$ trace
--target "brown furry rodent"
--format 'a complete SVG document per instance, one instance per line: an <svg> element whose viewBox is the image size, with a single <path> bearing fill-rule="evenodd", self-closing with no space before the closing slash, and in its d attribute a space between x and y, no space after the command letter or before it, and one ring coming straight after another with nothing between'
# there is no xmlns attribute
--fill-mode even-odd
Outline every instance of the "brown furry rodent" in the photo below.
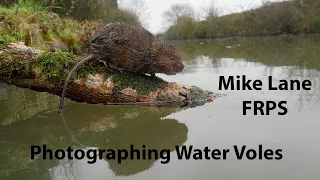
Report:
<svg viewBox="0 0 320 180"><path fill-rule="evenodd" d="M184 68L180 55L176 51L174 47L158 39L145 29L139 26L119 22L107 24L97 31L93 39L86 49L87 57L78 62L70 72L65 82L59 105L59 112L61 112L65 93L68 83L75 72L81 65L90 60L102 60L111 69L116 69L120 71L127 71L137 73L147 73L153 75L156 73L163 73L169 75L173 75L182 71Z"/></svg>

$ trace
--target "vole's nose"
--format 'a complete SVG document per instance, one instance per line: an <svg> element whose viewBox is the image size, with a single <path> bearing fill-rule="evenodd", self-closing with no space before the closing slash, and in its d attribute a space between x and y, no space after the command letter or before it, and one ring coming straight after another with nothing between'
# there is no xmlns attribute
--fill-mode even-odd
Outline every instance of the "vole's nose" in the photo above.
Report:
<svg viewBox="0 0 320 180"><path fill-rule="evenodd" d="M178 64L177 68L180 73L184 68L184 65L185 64L182 63Z"/></svg>

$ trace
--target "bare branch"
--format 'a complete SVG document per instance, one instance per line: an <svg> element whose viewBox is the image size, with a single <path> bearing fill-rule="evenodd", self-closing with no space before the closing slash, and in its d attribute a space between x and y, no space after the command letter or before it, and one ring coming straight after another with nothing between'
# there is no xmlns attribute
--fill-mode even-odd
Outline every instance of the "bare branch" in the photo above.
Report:
<svg viewBox="0 0 320 180"><path fill-rule="evenodd" d="M128 3L124 4L123 4L121 8L125 10L134 14L139 17L140 22L146 27L147 25L147 21L149 20L150 16L150 11L149 13L148 8L144 0L131 0Z"/></svg>
<svg viewBox="0 0 320 180"><path fill-rule="evenodd" d="M201 9L202 9L202 11L206 14L204 15L206 19L213 17L217 17L219 15L218 8L216 8L215 1L216 0L211 0L211 2L209 4L205 3Z"/></svg>
<svg viewBox="0 0 320 180"><path fill-rule="evenodd" d="M193 17L194 15L194 11L192 7L188 4L175 4L171 6L169 10L165 11L163 15L164 19L168 22L174 24L178 23L179 20L183 17Z"/></svg>

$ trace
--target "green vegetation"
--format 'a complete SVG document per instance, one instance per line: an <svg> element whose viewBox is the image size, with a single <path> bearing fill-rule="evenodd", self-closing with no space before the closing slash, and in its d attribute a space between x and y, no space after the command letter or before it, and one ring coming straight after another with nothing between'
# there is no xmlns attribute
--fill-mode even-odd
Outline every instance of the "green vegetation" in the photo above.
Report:
<svg viewBox="0 0 320 180"><path fill-rule="evenodd" d="M28 76L32 74L30 65L27 61L23 61L16 59L13 58L13 59L10 58L5 61L5 63L1 63L0 74L0 76L5 76L9 78L11 78L15 76Z"/></svg>
<svg viewBox="0 0 320 180"><path fill-rule="evenodd" d="M0 50L3 50L9 43L13 42L17 41L15 40L20 38L18 37L6 35L2 35L4 36L0 36Z"/></svg>
<svg viewBox="0 0 320 180"><path fill-rule="evenodd" d="M191 39L214 38L237 36L258 36L271 35L290 34L313 33L320 33L320 1L316 0L293 0L289 1L269 3L265 3L259 8L255 9L218 17L215 13L209 14L204 21L197 21L191 16L181 15L176 23L173 24L165 34L165 39Z"/></svg>
<svg viewBox="0 0 320 180"><path fill-rule="evenodd" d="M20 1L22 4L11 6L7 8L0 8L0 18L2 19L0 33L0 37L6 36L10 36L14 41L21 41L26 43L26 45L44 49L57 48L59 43L62 45L67 44L69 45L68 49L73 49L77 45L72 44L68 44L71 37L75 43L79 38L76 34L75 30L71 30L73 25L72 20L64 20L69 22L65 22L61 19L55 14L50 12L45 8L40 8L40 5L35 6L35 9L31 4L21 2L27 2L29 1ZM62 33L68 30L72 32L68 37L64 36L66 34Z"/></svg>
<svg viewBox="0 0 320 180"><path fill-rule="evenodd" d="M32 63L32 67L37 69L38 73L45 73L48 79L60 83L64 81L68 73L68 69L70 69L74 66L76 61L74 60L77 58L73 53L63 52L60 50L55 51L57 52L47 52L43 53Z"/></svg>
<svg viewBox="0 0 320 180"><path fill-rule="evenodd" d="M113 82L117 84L121 89L124 89L128 87L132 87L133 89L137 90L138 93L142 95L147 95L151 92L163 87L165 81L160 78L156 77L149 77L145 75L139 75L131 73L125 72L121 72L123 73L110 73L106 74L106 77L112 77Z"/></svg>
<svg viewBox="0 0 320 180"><path fill-rule="evenodd" d="M3 49L4 43L22 41L27 45L48 51L49 50L60 49L67 52L72 52L78 55L82 55L82 47L88 44L95 30L105 21L120 21L129 22L135 24L140 24L139 20L135 14L118 9L117 4L110 0L106 1L91 0L89 1L80 0L74 1L60 1L32 0L12 0L5 3L2 2L3 6L0 6L0 49ZM99 13L96 15L92 12ZM105 3L102 5L98 3Z"/></svg>
<svg viewBox="0 0 320 180"><path fill-rule="evenodd" d="M9 53L4 54L0 59L0 76L4 76L7 78L28 77L33 76L38 73L42 73L46 76L48 80L52 82L59 83L63 82L69 72L68 69L70 69L74 66L76 62L77 56L72 53L68 52L62 52L60 49L55 52L45 52L39 55L34 61L28 60L21 60L18 56L14 56Z"/></svg>

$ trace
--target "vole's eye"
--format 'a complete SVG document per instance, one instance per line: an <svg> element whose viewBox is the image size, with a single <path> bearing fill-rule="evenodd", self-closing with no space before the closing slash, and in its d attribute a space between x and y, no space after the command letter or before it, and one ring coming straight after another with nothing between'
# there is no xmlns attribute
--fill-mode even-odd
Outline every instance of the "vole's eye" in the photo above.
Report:
<svg viewBox="0 0 320 180"><path fill-rule="evenodd" d="M170 56L170 59L173 60L175 59L174 56Z"/></svg>

